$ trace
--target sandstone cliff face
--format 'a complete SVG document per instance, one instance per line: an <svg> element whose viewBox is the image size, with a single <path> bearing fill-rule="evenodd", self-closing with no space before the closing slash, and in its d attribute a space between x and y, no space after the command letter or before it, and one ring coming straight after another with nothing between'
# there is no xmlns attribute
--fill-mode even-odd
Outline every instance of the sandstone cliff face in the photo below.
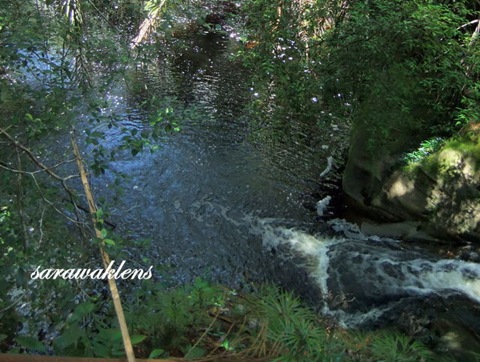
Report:
<svg viewBox="0 0 480 362"><path fill-rule="evenodd" d="M397 166L395 171L390 171L393 164L391 153L387 152L376 157L368 157L364 151L359 150L358 144L359 140L354 138L343 181L344 190L355 202L357 206L371 217L388 223L382 228L365 228L374 233L389 234L388 229L392 229L391 236L415 239L416 238L426 239L427 235L439 239L465 239L480 242L480 137L471 135L448 141L440 150L417 163L407 166ZM400 236L398 230L403 230Z"/></svg>

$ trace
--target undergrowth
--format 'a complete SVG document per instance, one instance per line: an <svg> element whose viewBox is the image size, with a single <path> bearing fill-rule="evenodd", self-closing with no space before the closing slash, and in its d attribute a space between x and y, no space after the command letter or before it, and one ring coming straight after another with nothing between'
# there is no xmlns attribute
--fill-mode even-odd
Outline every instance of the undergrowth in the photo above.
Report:
<svg viewBox="0 0 480 362"><path fill-rule="evenodd" d="M136 356L140 358L157 358L180 357L205 361L224 359L279 361L431 361L439 359L426 346L406 335L393 331L368 332L344 330L333 326L309 308L303 305L299 298L274 286L269 285L261 287L254 293L244 295L220 286L214 286L198 278L193 284L170 288L148 281L134 293L134 297L125 303L125 308ZM123 356L122 338L112 310L101 308L99 302L92 299L78 305L63 323L58 323L56 336L51 340L30 336L17 337L9 352L15 353L54 353L58 355L105 357Z"/></svg>

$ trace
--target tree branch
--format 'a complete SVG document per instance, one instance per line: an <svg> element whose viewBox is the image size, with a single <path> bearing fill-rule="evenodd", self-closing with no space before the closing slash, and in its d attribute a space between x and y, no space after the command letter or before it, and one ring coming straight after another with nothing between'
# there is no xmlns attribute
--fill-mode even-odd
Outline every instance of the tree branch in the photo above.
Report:
<svg viewBox="0 0 480 362"><path fill-rule="evenodd" d="M474 20L468 23L464 24L457 28L457 30L460 30L468 26L479 22L478 18L477 20Z"/></svg>
<svg viewBox="0 0 480 362"><path fill-rule="evenodd" d="M137 47L148 35L157 23L160 18L161 13L162 9L166 2L166 0L161 0L154 8L150 10L146 19L142 23L139 29L139 32L131 42L130 46L132 50Z"/></svg>
<svg viewBox="0 0 480 362"><path fill-rule="evenodd" d="M26 253L28 249L28 235L25 223L24 211L23 204L23 200L22 173L18 173L17 180L17 201L18 213L23 234L24 241L23 242L24 253ZM17 160L18 164L17 164L20 170L22 169L22 163L19 150L16 149Z"/></svg>
<svg viewBox="0 0 480 362"><path fill-rule="evenodd" d="M102 241L100 245L100 252L105 269L110 263L110 258L105 248L104 238L97 226L97 209L87 175L74 134L73 133L71 141L78 168L88 203L93 225L95 230L96 237ZM108 282L114 306L122 336L124 347L128 362L135 362L135 357L122 305L115 279L109 275Z"/></svg>
<svg viewBox="0 0 480 362"><path fill-rule="evenodd" d="M4 129L0 128L0 133L4 135L15 147L21 150L27 154L27 155L38 167L44 171L50 176L55 179L61 181L65 180L64 179L51 170L52 169L46 166L40 161L37 158L29 149L18 142L8 133Z"/></svg>
<svg viewBox="0 0 480 362"><path fill-rule="evenodd" d="M478 19L477 21L477 25L472 35L471 39L469 43L469 46L472 46L477 39L479 35L480 31L480 22Z"/></svg>
<svg viewBox="0 0 480 362"><path fill-rule="evenodd" d="M69 161L65 161L58 163L52 167L48 167L41 162L33 153L30 149L17 142L14 137L9 134L6 129L0 128L0 132L8 141L14 145L16 149L24 152L36 166L40 169L39 171L29 172L21 170L16 170L9 167L5 164L0 162L0 167L20 174L24 173L29 175L33 177L34 181L41 193L44 200L52 206L56 211L65 216L61 211L56 208L53 204L44 197L38 184L34 176L34 172L44 171L51 177L56 180L60 182L70 198L70 202L75 206L75 213L78 220L73 222L77 225L81 224L80 223L80 218L77 212L78 208L75 201L75 193L70 189L66 183L66 181L76 176L71 175L64 178L60 176L51 169L53 169L66 162L71 162ZM74 221L69 218L66 218L72 221Z"/></svg>

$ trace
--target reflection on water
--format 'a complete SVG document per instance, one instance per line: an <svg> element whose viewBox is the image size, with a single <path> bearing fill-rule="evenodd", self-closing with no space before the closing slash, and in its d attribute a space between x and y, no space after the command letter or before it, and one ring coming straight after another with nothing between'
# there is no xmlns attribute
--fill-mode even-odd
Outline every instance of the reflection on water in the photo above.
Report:
<svg viewBox="0 0 480 362"><path fill-rule="evenodd" d="M220 35L206 34L173 43L174 55L146 68L146 73L137 73L137 81L145 83L143 88L160 99L171 100L182 130L159 140L160 149L154 153L144 152L134 157L126 155L111 163L106 174L94 182L99 194L108 196L120 233L131 239L146 238L153 241L149 255L153 255L159 264L170 266L175 279L183 281L190 280L200 275L219 282L237 286L247 279L257 281L276 280L277 262L262 247L260 237L251 233L251 219L261 217L284 219L291 226L309 225L313 218L302 206L301 195L315 177L314 151L286 147L280 158L261 151L248 141L248 119L242 108L250 95L244 71L231 60L233 43ZM128 89L118 87L110 92L109 99L116 112L124 106L125 117L117 121L122 127L143 129L149 113L142 109L138 94L131 94ZM112 184L119 173L130 176L121 183L127 192L119 198L104 185ZM108 145L113 148L120 143L122 133L103 125L98 126L108 133Z"/></svg>

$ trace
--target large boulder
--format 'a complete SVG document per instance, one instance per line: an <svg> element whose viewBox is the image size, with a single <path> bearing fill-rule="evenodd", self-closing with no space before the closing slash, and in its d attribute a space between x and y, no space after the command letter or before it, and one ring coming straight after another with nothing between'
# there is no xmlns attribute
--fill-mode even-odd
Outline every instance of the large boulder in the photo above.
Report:
<svg viewBox="0 0 480 362"><path fill-rule="evenodd" d="M349 153L342 180L343 189L350 199L351 204L356 208L361 210L362 214L371 218L387 222L397 222L408 219L407 215L398 212L398 210L391 211L373 202L382 191L386 181L398 165L399 156L405 149L420 141L419 136L414 134L408 124L397 123L388 137L378 137L379 130L365 123L353 127Z"/></svg>
<svg viewBox="0 0 480 362"><path fill-rule="evenodd" d="M476 135L469 135L450 140L438 151L415 164L398 166L392 172L391 167L395 164L390 153L374 158L367 158L365 152L358 152L358 138L353 140L351 151L343 181L344 190L361 210L377 220L390 223L383 226L374 226L368 225L363 228L372 233L378 232L387 236L392 229L392 236L409 239L422 238L427 239L427 233L431 237L439 239L456 239L480 241L480 138Z"/></svg>

